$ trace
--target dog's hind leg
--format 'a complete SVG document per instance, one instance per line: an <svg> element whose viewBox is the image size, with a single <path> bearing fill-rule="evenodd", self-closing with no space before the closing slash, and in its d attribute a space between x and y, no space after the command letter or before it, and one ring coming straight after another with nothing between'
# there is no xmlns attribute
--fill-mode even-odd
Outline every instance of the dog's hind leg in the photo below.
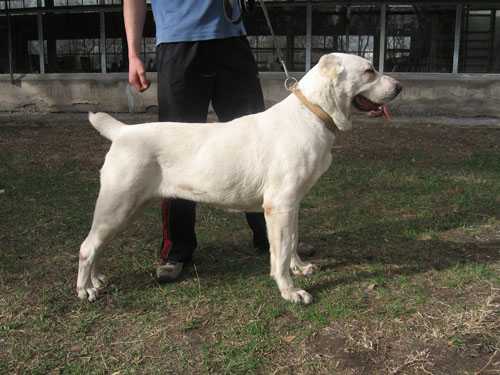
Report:
<svg viewBox="0 0 500 375"><path fill-rule="evenodd" d="M295 251L292 254L291 259L291 263L290 267L293 274L296 275L308 276L312 274L317 268L314 264L302 261L295 247Z"/></svg>
<svg viewBox="0 0 500 375"><path fill-rule="evenodd" d="M81 245L79 257L79 268L77 282L77 294L80 299L87 299L92 302L97 298L98 291L103 285L105 277L99 274L95 263L101 249L120 229L124 227L143 202L139 202L137 198L131 195L126 191L121 192L114 190L113 191L101 189L97 201L91 230Z"/></svg>
<svg viewBox="0 0 500 375"><path fill-rule="evenodd" d="M98 257L94 260L93 267L92 266L91 271L90 275L92 284L98 290L103 288L106 284L106 277L101 273L99 271L98 262L99 264L99 259Z"/></svg>
<svg viewBox="0 0 500 375"><path fill-rule="evenodd" d="M305 291L294 287L290 273L290 269L292 254L295 253L298 243L298 207L284 209L268 206L265 210L265 216L270 244L271 258L271 275L275 280L283 298L296 303L301 302L307 304L312 303L312 296Z"/></svg>

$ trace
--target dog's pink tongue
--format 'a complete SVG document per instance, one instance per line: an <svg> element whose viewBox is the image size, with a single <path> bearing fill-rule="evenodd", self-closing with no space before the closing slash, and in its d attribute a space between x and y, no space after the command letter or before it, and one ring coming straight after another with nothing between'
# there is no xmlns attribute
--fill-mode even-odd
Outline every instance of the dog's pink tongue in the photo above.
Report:
<svg viewBox="0 0 500 375"><path fill-rule="evenodd" d="M385 120L390 121L392 120L392 117L387 105L383 105L381 108L381 109L383 113L383 117L384 115Z"/></svg>
<svg viewBox="0 0 500 375"><path fill-rule="evenodd" d="M392 118L388 108L387 105L382 105L384 106L381 106L376 110L371 111L367 114L371 117L379 117L383 116L387 121L390 121Z"/></svg>

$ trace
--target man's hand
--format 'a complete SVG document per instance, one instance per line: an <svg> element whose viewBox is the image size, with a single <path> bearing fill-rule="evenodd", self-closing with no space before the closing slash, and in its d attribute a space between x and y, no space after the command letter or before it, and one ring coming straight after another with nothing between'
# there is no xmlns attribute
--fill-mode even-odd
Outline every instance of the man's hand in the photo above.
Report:
<svg viewBox="0 0 500 375"><path fill-rule="evenodd" d="M129 73L128 80L130 85L134 87L137 91L142 92L148 89L150 85L150 81L146 77L145 68L143 63L141 59L137 56L133 57L129 57Z"/></svg>
<svg viewBox="0 0 500 375"><path fill-rule="evenodd" d="M129 62L129 76L128 78L130 85L140 92L144 91L150 86L150 82L146 78L144 65L142 61L139 57L140 51L140 44L142 36L146 13L146 0L123 0L123 13L127 39Z"/></svg>

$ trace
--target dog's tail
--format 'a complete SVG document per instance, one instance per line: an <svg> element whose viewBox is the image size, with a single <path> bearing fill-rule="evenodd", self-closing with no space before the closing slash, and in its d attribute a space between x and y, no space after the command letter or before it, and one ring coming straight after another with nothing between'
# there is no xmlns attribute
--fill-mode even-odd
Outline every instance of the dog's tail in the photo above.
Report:
<svg viewBox="0 0 500 375"><path fill-rule="evenodd" d="M117 120L111 116L105 113L95 113L89 112L89 121L100 134L109 140L113 141L121 131L122 128L126 126L125 124Z"/></svg>

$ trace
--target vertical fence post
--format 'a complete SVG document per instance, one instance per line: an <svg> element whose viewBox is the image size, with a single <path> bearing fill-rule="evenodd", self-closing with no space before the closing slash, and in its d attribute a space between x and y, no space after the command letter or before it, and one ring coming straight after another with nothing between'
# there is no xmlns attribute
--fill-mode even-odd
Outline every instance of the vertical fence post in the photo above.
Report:
<svg viewBox="0 0 500 375"><path fill-rule="evenodd" d="M306 53L305 70L306 72L310 70L311 68L312 46L312 5L310 1L309 1L307 5L306 12Z"/></svg>
<svg viewBox="0 0 500 375"><path fill-rule="evenodd" d="M380 72L384 72L385 55L386 43L386 26L387 22L386 21L387 7L386 3L381 5L380 14L380 26L381 24L380 30L379 53L379 70Z"/></svg>
<svg viewBox="0 0 500 375"><path fill-rule="evenodd" d="M8 44L8 53L9 71L11 83L12 84L14 83L13 72L13 54L12 47L13 49L12 41L11 18L9 10L9 1L5 1L6 11L7 22Z"/></svg>
<svg viewBox="0 0 500 375"><path fill-rule="evenodd" d="M100 18L100 42L99 40L100 52L101 70L102 74L107 72L106 59L106 42L105 21L105 14L103 10L100 10L99 14Z"/></svg>
<svg viewBox="0 0 500 375"><path fill-rule="evenodd" d="M43 24L42 13L37 13L37 27L38 33L39 57L39 64L40 74L44 74L45 72L45 59L44 61L45 55L44 37L43 32Z"/></svg>
<svg viewBox="0 0 500 375"><path fill-rule="evenodd" d="M455 26L454 43L453 64L452 71L453 75L458 73L460 54L461 37L462 29L463 9L463 5L456 5L456 15Z"/></svg>

